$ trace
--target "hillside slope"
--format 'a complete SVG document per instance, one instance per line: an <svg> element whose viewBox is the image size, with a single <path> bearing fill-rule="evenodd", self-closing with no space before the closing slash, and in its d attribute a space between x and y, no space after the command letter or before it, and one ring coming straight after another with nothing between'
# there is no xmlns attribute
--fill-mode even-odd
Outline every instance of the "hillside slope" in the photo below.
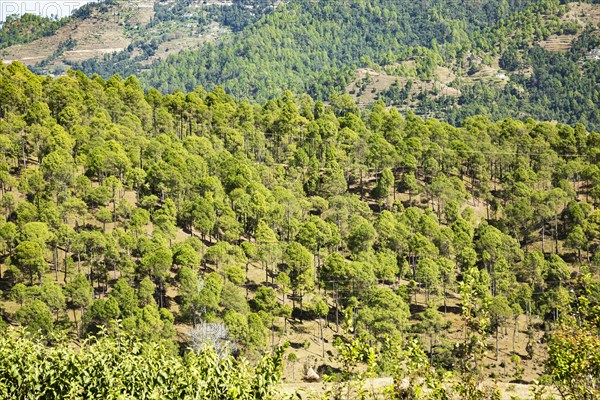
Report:
<svg viewBox="0 0 600 400"><path fill-rule="evenodd" d="M3 50L5 61L21 60L38 72L59 74L69 67L107 78L117 73L123 76L138 75L146 88L152 86L162 91L191 90L198 85L211 89L221 84L233 97L265 101L289 89L299 93L306 92L321 100L328 100L332 94L350 92L363 108L378 100L425 117L433 116L456 124L472 115L484 114L496 120L508 117L541 119L583 124L590 129L600 129L600 113L597 100L599 70L587 54L600 46L599 23L600 5L584 3L559 4L559 0L470 2L438 0L429 3L399 2L384 0L337 2L294 0L287 2L261 0L154 2L105 3L89 8L51 36ZM378 77L373 80L366 76L365 70Z"/></svg>
<svg viewBox="0 0 600 400"><path fill-rule="evenodd" d="M556 0L511 3L490 1L473 3L440 1L427 3L377 1L363 2L321 2L298 0L285 5L226 40L181 53L152 64L151 69L141 75L143 82L164 91L191 90L198 84L210 89L220 85L237 98L267 100L287 89L309 93L315 98L326 100L334 93L351 92L364 107L380 99L387 104L413 110L422 116L433 116L456 123L471 115L484 114L496 120L508 117L523 119L528 117L583 124L592 129L600 129L600 113L597 100L598 64L587 59L588 52L600 47L599 23L600 5L572 3L562 5ZM360 73L367 68L380 76L372 85ZM552 46L556 40L565 41L569 46ZM555 54L560 49L569 51Z"/></svg>
<svg viewBox="0 0 600 400"><path fill-rule="evenodd" d="M307 91L320 98L344 88L352 71L358 66L372 62L383 65L418 46L431 47L434 42L455 52L471 44L468 36L499 20L503 11L495 0L477 3L458 1L433 1L426 5L410 1L377 0L366 2L338 2L295 0L281 7L228 41L196 51L185 52L154 65L148 79L151 85L164 90L185 89L190 90L199 83L206 86L222 85L235 95L264 99L276 94L280 87L300 92ZM507 2L515 12L529 2Z"/></svg>
<svg viewBox="0 0 600 400"><path fill-rule="evenodd" d="M456 373L472 371L479 379L531 382L542 374L547 353L544 340L561 322L586 311L579 304L600 308L600 135L575 126L529 120L493 122L482 116L465 119L460 129L434 119L421 119L378 104L363 113L348 96L333 97L330 105L288 92L264 105L235 100L221 89L163 95L153 88L145 94L136 78L91 78L74 71L57 78L35 76L21 64L0 65L0 145L3 149L0 161L0 325L21 325L31 333L76 339L102 333L115 334L121 330L144 341L158 342L176 352L179 345L193 344L195 328L216 329L218 343L254 360L271 348L289 341L296 361L326 373L344 365L336 349L356 336L367 340L377 357L377 374L394 374L396 349L408 338L420 341L428 365ZM301 366L290 362L285 377L296 381Z"/></svg>
<svg viewBox="0 0 600 400"><path fill-rule="evenodd" d="M83 68L91 72L107 73L97 66L105 58L110 59L111 72L126 75L144 68L149 63L217 39L228 32L241 29L278 4L263 0L226 2L201 0L179 2L173 1L136 0L132 1L111 0L85 6L75 12L65 25L52 34L26 43L7 47L0 53L5 63L15 60L22 62L39 72L58 74L64 73L67 68ZM136 66L128 69L129 64Z"/></svg>

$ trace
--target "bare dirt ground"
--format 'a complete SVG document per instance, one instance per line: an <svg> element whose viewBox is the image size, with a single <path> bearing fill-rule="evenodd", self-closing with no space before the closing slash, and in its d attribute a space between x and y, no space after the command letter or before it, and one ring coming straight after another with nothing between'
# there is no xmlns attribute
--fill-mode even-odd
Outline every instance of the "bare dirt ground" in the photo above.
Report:
<svg viewBox="0 0 600 400"><path fill-rule="evenodd" d="M456 75L454 74L450 68L444 67L437 67L435 73L435 74L438 78L439 81L444 84L447 85L451 82L456 79Z"/></svg>
<svg viewBox="0 0 600 400"><path fill-rule="evenodd" d="M569 3L570 9L561 19L562 22L570 21L574 21L578 23L583 26L590 24L597 24L600 20L600 4L596 4L582 3L576 2L578 3Z"/></svg>
<svg viewBox="0 0 600 400"><path fill-rule="evenodd" d="M222 28L217 22L210 24L204 33L200 35L187 36L185 35L178 35L169 40L163 42L159 45L155 55L140 63L143 65L149 65L156 60L161 59L166 59L169 55L177 54L182 51L195 48L205 43L213 42L219 38L226 30Z"/></svg>
<svg viewBox="0 0 600 400"><path fill-rule="evenodd" d="M132 13L130 23L136 23L140 26L144 26L150 22L154 16L154 2L151 0L135 0L130 3L132 6L130 9L131 15Z"/></svg>
<svg viewBox="0 0 600 400"><path fill-rule="evenodd" d="M34 65L51 56L58 48L60 44L71 38L77 43L73 49L65 52L63 56L57 58L56 62L60 64L64 60L79 61L122 50L132 42L125 35L120 16L113 14L107 14L100 16L95 15L85 20L74 19L61 28L52 36L41 38L28 44L12 46L2 50L2 57L5 63L17 60L29 65Z"/></svg>
<svg viewBox="0 0 600 400"><path fill-rule="evenodd" d="M303 382L301 383L285 383L281 384L279 389L281 394L288 395L293 395L297 394L300 398L304 399L319 398L318 396L323 394L332 385L323 385L323 383L313 383ZM530 398L530 394L531 385L514 383L516 384L497 383L501 393L501 400L511 400L515 398L525 399ZM387 387L393 384L393 378L387 377L382 378L374 378L366 381L365 386L371 393L380 394ZM546 391L546 398L556 394L552 388L548 387Z"/></svg>
<svg viewBox="0 0 600 400"><path fill-rule="evenodd" d="M540 46L544 48L549 51L566 51L570 49L572 41L576 39L578 35L559 35L553 34L545 40L540 42Z"/></svg>
<svg viewBox="0 0 600 400"><path fill-rule="evenodd" d="M78 62L116 52L124 50L154 17L154 2L150 0L134 0L121 3L116 6L111 6L107 12L94 11L91 17L84 19L74 19L61 28L52 36L41 38L29 44L12 46L2 50L0 54L5 63L9 63L15 60L21 61L27 65L34 65L46 59L54 54L62 43L70 38L76 41L74 48L61 54L51 63L50 67L62 66L66 68L65 61ZM203 37L183 37L179 35L161 44L154 59L166 57L181 50L194 47L210 39L210 35Z"/></svg>
<svg viewBox="0 0 600 400"><path fill-rule="evenodd" d="M570 10L560 18L561 22L575 22L580 25L580 31L575 35L559 35L553 34L546 40L539 42L540 46L550 51L565 51L571 48L571 44L582 32L584 27L590 24L598 24L600 21L600 4L574 3L570 3Z"/></svg>
<svg viewBox="0 0 600 400"><path fill-rule="evenodd" d="M457 96L461 93L456 89L447 85L456 78L450 69L445 67L438 67L435 72L436 80L427 81L421 80L415 77L400 77L387 74L382 71L378 71L368 68L361 68L356 70L356 79L345 88L347 93L355 92L351 96L356 100L359 106L364 107L376 101L378 95L387 89L397 81L401 88L404 87L409 80L413 81L413 88L410 92L413 94L425 91L437 90L440 94L451 96ZM371 80L366 85L366 89L359 95L358 90L362 83L368 76ZM404 63L409 65L411 61Z"/></svg>
<svg viewBox="0 0 600 400"><path fill-rule="evenodd" d="M323 385L319 383L307 383L303 381L305 367L312 367L316 370L323 366L340 367L335 357L334 339L337 335L344 334L341 326L337 329L334 318L324 321L324 342L322 342L318 320L291 318L285 325L282 318L276 318L274 330L266 340L269 347L289 342L291 346L287 354L294 353L297 358L295 362L286 362L281 389L285 394L300 391L303 398L323 393ZM492 336L487 341L488 348L484 361L484 371L489 383L496 382L502 391L502 398L508 400L513 396L528 398L531 384L542 373L545 354L545 346L542 342L542 332L536 330L534 340L534 357L530 360L525 349L527 341L527 322L525 316L521 316L516 322L516 331L514 321L508 321L499 333L499 360L495 356L495 342ZM447 300L447 313L440 307L444 320L451 322L449 328L445 330L434 340L434 345L444 341L457 342L462 340L464 326L460 314L461 300L454 289L449 287L449 296ZM267 282L265 270L259 265L250 265L248 276L250 287ZM417 323L416 313L424 310L427 303L424 292L420 292L411 300L413 313L409 324ZM515 368L511 360L513 352L513 344L515 353L521 357L521 366L523 370L522 380L513 383ZM178 313L178 307L175 301L178 288L171 284L167 289L167 299L171 312ZM367 382L378 391L392 382L390 377L380 377ZM190 326L179 324L175 326L179 338L184 341ZM1 305L7 313L12 314L18 309L18 305L10 300ZM125 191L123 197L132 204L136 203L135 192ZM189 233L179 230L174 241L182 241L189 237ZM480 204L477 208L476 216L482 218L485 211ZM120 272L111 273L110 279L120 279ZM45 279L54 280L54 271L49 271ZM89 216L86 222L98 226L98 222ZM73 312L69 311L65 317L74 322ZM306 308L309 304L312 297L308 296L303 300ZM530 323L540 323L540 319L534 316ZM324 298L331 299L321 288L320 293ZM429 337L422 337L423 343L429 344ZM113 223L106 226L108 232L112 231ZM175 271L171 271L170 278L175 281ZM150 234L153 228L148 225L146 233ZM335 305L329 299L329 306L333 310ZM77 311L77 320L81 321L81 313ZM75 265L69 274L77 272ZM81 271L86 271L87 267L82 264ZM291 299L286 299L286 304L291 305ZM60 270L61 280L64 272ZM62 258L58 264L62 267ZM406 284L405 280L397 283ZM253 297L252 290L249 296Z"/></svg>
<svg viewBox="0 0 600 400"><path fill-rule="evenodd" d="M377 94L391 86L398 78L369 68L361 68L356 70L356 79L347 86L346 91L348 93L355 90L355 94L352 95L356 100L359 105L366 105L375 101ZM367 78L368 75L372 80L372 82L368 84L366 89L363 94L358 95L358 88L361 84L361 81Z"/></svg>

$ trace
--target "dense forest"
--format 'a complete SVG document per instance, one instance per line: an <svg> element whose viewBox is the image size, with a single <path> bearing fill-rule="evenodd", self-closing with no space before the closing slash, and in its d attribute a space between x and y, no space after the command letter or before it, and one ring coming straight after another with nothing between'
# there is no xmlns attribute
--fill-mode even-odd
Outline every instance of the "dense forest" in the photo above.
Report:
<svg viewBox="0 0 600 400"><path fill-rule="evenodd" d="M0 35L0 49L17 44L27 43L44 36L49 36L62 26L68 22L69 18L52 19L31 14L25 14L20 17L14 16L10 16L1 24Z"/></svg>
<svg viewBox="0 0 600 400"><path fill-rule="evenodd" d="M388 0L339 2L299 0L286 3L228 41L185 52L153 65L147 82L158 90L192 89L199 84L206 86L222 85L235 96L256 98L263 101L280 94L286 88L299 92L307 92L314 97L324 100L331 94L343 90L352 77L355 68L372 63L383 66L401 60L406 53L417 55L421 48L436 48L441 56L457 57L469 50L486 27L492 26L501 18L523 9L530 1L490 1L479 3L456 1L434 1L427 4L409 1L394 1ZM553 8L554 2L547 2Z"/></svg>
<svg viewBox="0 0 600 400"><path fill-rule="evenodd" d="M600 80L600 62L587 62L581 67L580 63L590 50L600 48L600 38L596 31L586 30L567 53L549 51L539 47L528 48L521 56L517 56L516 64L510 67L515 69L510 81L503 89L481 83L463 86L461 95L456 98L443 97L437 100L425 97L419 106L421 111L444 117L454 124L458 124L468 116L484 114L495 120L507 117L520 118L533 117L544 120L556 120L571 124L582 123L590 129L598 130L600 126L600 110L598 106L599 90L597 84ZM396 97L402 93L398 91L391 96L383 97L389 102L402 104L404 99ZM517 53L509 49L502 56ZM531 74L525 75L523 71L531 67Z"/></svg>
<svg viewBox="0 0 600 400"><path fill-rule="evenodd" d="M435 82L437 67L451 69L457 77L448 85L460 92L458 96L448 96L438 90L410 92L405 86L391 86L373 97L403 109L409 108L422 117L434 117L458 126L469 116L485 115L494 120L505 118L551 120L572 124L580 123L590 130L600 129L600 111L598 107L598 62L582 62L589 51L600 47L597 23L584 26L561 18L575 4L555 0L533 1L514 1L498 0L478 2L444 1L417 2L380 0L339 2L300 0L285 2L276 8L270 1L240 1L229 6L207 7L197 21L201 25L215 20L232 32L222 39L153 62L150 68L143 62L153 54L159 42L143 45L135 44L125 51L70 65L88 74L98 73L106 79L115 74L138 76L145 89L153 87L162 92L191 91L199 84L210 90L220 85L238 101L246 99L263 103L280 96L286 90L309 94L313 99L326 101L331 95L345 92L355 78L357 68L370 68L402 78L407 77L425 82ZM503 86L472 78L481 68L498 64L508 82ZM550 51L539 44L553 35L575 35L573 44L567 52ZM172 19L184 21L182 5L157 5L154 22ZM406 64L412 64L414 69L407 73Z"/></svg>
<svg viewBox="0 0 600 400"><path fill-rule="evenodd" d="M155 2L153 16L150 22L142 29L129 23L127 18L125 23L128 34L132 36L132 43L122 51L106 54L101 58L93 58L78 62L66 61L72 68L84 71L88 74L97 73L106 78L118 73L123 76L138 75L144 70L148 69L149 60L155 60L156 50L162 45L168 46L169 41L178 38L186 37L190 39L204 38L205 41L210 41L223 34L231 33L236 34L255 23L274 9L276 3L272 0L234 0L230 3L224 2L213 2L194 0L173 2ZM103 7L108 4L115 6L112 12L119 12L119 1L111 0L95 4L99 7ZM77 18L88 17L90 13L82 14L79 9L76 14ZM32 69L36 71L43 71L44 66L36 65ZM97 15L101 18L106 13L102 12ZM89 7L85 7L88 12L92 11Z"/></svg>
<svg viewBox="0 0 600 400"><path fill-rule="evenodd" d="M324 101L331 93L342 90L358 66L372 63L383 66L400 60L410 54L418 57L424 48L434 49L441 57L458 58L473 48L491 50L502 35L522 22L528 30L538 22L541 14L556 12L559 2L514 1L496 0L477 3L458 1L433 1L428 4L405 1L376 0L339 2L304 0L286 1L271 13L264 5L265 1L239 1L233 2L233 7L207 8L205 12L206 17L218 15L216 20L231 28L236 33L226 40L184 52L154 64L145 80L150 85L162 91L191 90L199 83L210 89L220 84L237 98L248 97L264 101L288 89L298 92L306 92ZM141 68L121 52L104 60L92 60L76 66L87 73L98 73L106 78L118 72L126 76ZM240 8L246 8L247 4L262 11L248 16L257 20L241 23L237 22ZM157 12L156 18L177 18L178 11L165 5L164 11ZM526 9L523 19L502 19ZM489 27L500 23L497 31L489 33Z"/></svg>
<svg viewBox="0 0 600 400"><path fill-rule="evenodd" d="M1 328L0 332L0 393L3 398L24 397L23 393L68 393L76 398L192 398L207 387L206 398L264 398L270 395L282 364L286 341L294 351L285 360L291 363L304 338L313 336L322 349L317 361L332 380L363 380L378 375L395 377L389 398L497 398L497 390L478 385L484 379L522 380L523 366L541 356L546 367L536 374L547 384L553 383L563 396L588 400L598 395L598 341L600 238L600 135L578 125L470 116L458 126L397 111L380 102L362 111L347 95L332 95L326 103L288 91L264 104L236 100L221 87L163 94L154 88L145 92L136 78L87 76L77 70L56 78L35 75L17 62L0 67L0 252ZM341 392L367 395L359 381L352 390L347 382L328 389L331 398L342 398ZM489 361L515 364L501 376L488 370ZM337 351L326 356L325 338L334 334ZM499 352L499 339L512 337L512 352ZM516 336L527 341L526 352L516 351ZM303 328L312 322L319 332L314 336ZM100 374L97 364L112 365ZM229 371L216 378L211 370Z"/></svg>

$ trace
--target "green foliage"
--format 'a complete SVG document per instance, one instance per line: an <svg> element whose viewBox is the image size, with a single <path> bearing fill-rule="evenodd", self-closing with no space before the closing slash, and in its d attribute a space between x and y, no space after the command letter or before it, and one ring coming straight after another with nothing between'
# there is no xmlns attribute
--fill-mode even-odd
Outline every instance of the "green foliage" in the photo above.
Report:
<svg viewBox="0 0 600 400"><path fill-rule="evenodd" d="M248 304L246 300L244 292L238 287L231 283L226 283L223 287L221 294L220 302L220 306L225 310L230 310L245 314L247 314L249 310Z"/></svg>
<svg viewBox="0 0 600 400"><path fill-rule="evenodd" d="M138 306L138 300L134 289L128 284L126 280L120 279L114 286L112 291L110 297L116 299L120 311L122 316L125 317L132 315Z"/></svg>
<svg viewBox="0 0 600 400"><path fill-rule="evenodd" d="M47 282L42 285L41 290L40 297L43 302L58 316L59 312L63 311L66 307L66 299L62 287L56 284Z"/></svg>
<svg viewBox="0 0 600 400"><path fill-rule="evenodd" d="M319 297L314 300L313 308L312 306L313 311L318 318L323 318L328 315L329 311L329 308L325 302L322 298Z"/></svg>
<svg viewBox="0 0 600 400"><path fill-rule="evenodd" d="M463 52L471 46L468 35L478 33L503 16L498 11L498 1L493 1L485 8L458 1L436 1L430 5L431 12L426 12L413 2L380 0L368 5L360 2L334 2L301 0L284 4L249 28L234 36L232 42L206 46L197 51L187 51L162 63L155 63L148 79L152 86L165 90L185 89L190 90L199 84L209 87L221 85L238 97L251 97L264 100L280 94L287 88L300 92L305 92L322 99L342 90L351 79L351 73L355 68L369 66L367 59L378 65L388 65L412 56L417 56L420 77L432 78L437 58L431 52L423 51L423 47L435 42L449 55ZM530 3L510 1L509 11L517 11ZM265 63L263 54L270 54L270 61ZM283 48L279 43L288 43Z"/></svg>
<svg viewBox="0 0 600 400"><path fill-rule="evenodd" d="M173 251L173 263L180 266L193 268L198 266L200 263L200 258L197 252L191 245L187 243L183 243L176 246Z"/></svg>
<svg viewBox="0 0 600 400"><path fill-rule="evenodd" d="M86 311L83 317L83 321L84 327L87 332L94 333L101 331L104 328L113 328L116 320L120 315L120 311L118 303L114 297L110 297L108 300L98 299L92 302L90 306Z"/></svg>
<svg viewBox="0 0 600 400"><path fill-rule="evenodd" d="M334 382L327 389L326 394L328 398L358 398L363 399L368 398L369 394L366 384L366 379L373 378L376 366L376 355L374 349L369 345L367 340L362 336L352 341L346 342L339 340L335 343L338 351L338 361L341 366L341 371L338 376L324 376L324 383ZM367 368L364 368L363 362L365 362Z"/></svg>
<svg viewBox="0 0 600 400"><path fill-rule="evenodd" d="M240 99L249 98L263 102L281 95L288 89L337 103L333 96L345 91L349 83L354 80L357 68L383 69L391 75L417 77L423 80L436 79L437 66L451 67L460 76L450 85L460 91L460 96L448 96L434 84L434 89L413 93L414 83L410 79L402 89L397 83L378 96L387 103L412 107L423 115L434 115L458 125L469 116L484 114L496 119L533 117L539 120L558 120L573 124L579 122L591 129L598 128L597 92L594 88L598 73L597 63L584 61L588 51L598 47L596 27L591 25L579 32L580 26L572 21L559 22L567 7L556 0L535 1L489 0L483 4L467 2L436 0L424 7L409 1L378 0L369 3L298 0L272 7L259 0L204 7L193 19L201 32L210 21L216 21L236 31L225 40L220 40L156 61L149 70L142 61L154 56L159 44L169 36L164 34L148 42L138 41L119 54L105 56L104 60L90 60L76 66L87 73L98 73L107 79L116 72L124 76L138 73L147 87L154 86L165 92L180 90L193 91L199 84L212 90L222 84L227 92ZM190 16L198 12L187 3L156 5L157 17L150 26L173 23L190 26ZM333 174L307 182L314 192L322 188L327 195L343 188L342 172L334 161L327 164ZM547 51L537 44L553 34L561 35L575 32L581 33L567 53ZM470 79L470 75L493 63L495 56L500 56L500 67L507 71L508 84L497 84L492 80ZM523 73L530 65L534 74ZM264 54L269 54L269 62L265 62Z"/></svg>
<svg viewBox="0 0 600 400"><path fill-rule="evenodd" d="M15 330L11 330L0 338L0 397L5 398L35 397L40 398L117 398L208 399L270 399L276 397L274 385L279 380L283 349L277 350L273 356L265 356L253 369L246 363L235 360L232 356L220 357L209 347L197 353L191 351L182 356L175 355L162 345L143 343L131 336L121 333L115 338L106 337L85 341L79 349L61 343L55 347L47 347Z"/></svg>
<svg viewBox="0 0 600 400"><path fill-rule="evenodd" d="M33 14L25 14L20 17L14 16L10 16L4 21L0 30L0 49L18 44L25 44L42 37L51 35L70 20L68 18L54 19L41 17Z"/></svg>
<svg viewBox="0 0 600 400"><path fill-rule="evenodd" d="M82 275L78 273L65 287L65 292L67 295L71 305L75 309L85 308L92 302L93 288L87 279Z"/></svg>
<svg viewBox="0 0 600 400"><path fill-rule="evenodd" d="M591 49L598 45L590 42L590 33L586 33L574 43L573 49L566 53L551 52L534 45L522 54L523 62L532 66L533 72L530 76L522 74L511 75L511 81L502 89L477 84L461 87L461 97L455 101L461 102L460 110L454 110L445 117L450 121L455 123L475 114L484 114L494 119L510 117L516 117L517 108L520 118L533 117L537 119L558 120L571 124L580 123L584 124L590 129L598 129L600 121L597 107L592 105L597 91L595 87L599 73L598 62L587 63L581 68L578 62ZM526 88L525 92L516 95L522 88ZM516 67L512 60L509 67Z"/></svg>
<svg viewBox="0 0 600 400"><path fill-rule="evenodd" d="M139 286L137 295L139 300L140 306L142 307L146 305L152 304L156 304L154 297L156 287L152 281L147 277L141 281Z"/></svg>
<svg viewBox="0 0 600 400"><path fill-rule="evenodd" d="M387 397L391 399L441 399L446 398L453 392L449 387L450 380L449 376L445 376L435 371L430 364L426 354L422 349L417 341L410 341L403 347L388 343L393 349L392 359L394 382L392 386L387 388Z"/></svg>
<svg viewBox="0 0 600 400"><path fill-rule="evenodd" d="M379 338L386 337L400 337L406 323L410 314L407 304L388 287L383 289L374 289L368 294L365 307L359 311L358 317L359 329L366 331Z"/></svg>
<svg viewBox="0 0 600 400"><path fill-rule="evenodd" d="M496 122L482 116L467 118L458 128L432 118L424 120L409 112L404 116L380 103L362 112L347 96L335 96L329 105L289 92L262 105L236 101L222 89L163 94L151 89L145 94L136 78L89 78L75 71L57 78L34 76L22 64L0 65L0 147L0 169L15 181L0 184L2 214L0 230L1 283L11 309L2 318L36 332L115 336L119 319L124 331L173 350L174 330L213 324L227 327L239 353L255 356L266 349L270 332L273 341L287 338L289 318L318 318L323 331L334 314L339 336L365 334L376 353L386 346L386 340L429 335L429 355L441 369L464 362L464 370L481 368L468 360L478 360L491 334L527 313L528 324L538 314L549 329L562 316L577 313L577 295L586 292L596 304L600 298L595 278L600 241L600 215L591 199L598 179L599 137L582 126L507 119ZM449 343L436 337L444 334L440 303L459 294L463 317L464 341ZM467 378L459 393L474 393L478 376ZM59 148L67 152L72 168L63 176ZM422 295L429 301L423 312Z"/></svg>
<svg viewBox="0 0 600 400"><path fill-rule="evenodd" d="M349 234L347 240L348 246L351 251L355 253L358 253L362 251L368 251L374 243L377 236L377 232L369 221L360 216L354 216L350 222L352 229Z"/></svg>
<svg viewBox="0 0 600 400"><path fill-rule="evenodd" d="M600 364L599 351L600 343L595 326L579 326L572 320L564 324L552 334L548 347L549 354L546 367L548 372L561 395L566 398L579 399L591 399L600 395L598 387L600 380Z"/></svg>
<svg viewBox="0 0 600 400"><path fill-rule="evenodd" d="M33 283L34 279L41 280L41 276L47 270L47 264L44 258L43 249L41 245L37 242L23 241L15 248L15 254L11 262L21 271L21 273L28 276L30 283Z"/></svg>
<svg viewBox="0 0 600 400"><path fill-rule="evenodd" d="M240 285L244 283L246 280L246 276L245 272L240 266L236 265L232 265L228 267L226 267L224 271L225 275L230 282L236 285Z"/></svg>
<svg viewBox="0 0 600 400"><path fill-rule="evenodd" d="M257 313L251 313L248 317L248 330L247 343L249 347L253 349L260 350L264 349L266 342L266 336L265 327L263 321Z"/></svg>
<svg viewBox="0 0 600 400"><path fill-rule="evenodd" d="M39 300L34 300L19 309L16 314L16 320L25 327L30 333L45 335L49 334L53 328L52 316L50 308L43 302Z"/></svg>

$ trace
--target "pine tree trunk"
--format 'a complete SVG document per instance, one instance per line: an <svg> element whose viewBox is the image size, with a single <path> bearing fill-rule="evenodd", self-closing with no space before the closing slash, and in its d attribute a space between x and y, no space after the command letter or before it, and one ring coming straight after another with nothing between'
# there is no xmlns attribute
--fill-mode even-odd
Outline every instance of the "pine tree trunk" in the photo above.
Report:
<svg viewBox="0 0 600 400"><path fill-rule="evenodd" d="M444 313L447 313L447 293L446 286L446 282L444 279L443 289L443 293L444 309Z"/></svg>
<svg viewBox="0 0 600 400"><path fill-rule="evenodd" d="M338 303L339 293L338 286L338 282L336 282L336 301L335 305L336 309L336 333L340 332L339 331L339 307Z"/></svg>
<svg viewBox="0 0 600 400"><path fill-rule="evenodd" d="M364 196L363 185L363 176L362 169L360 169L360 191L361 196L360 198L362 202Z"/></svg>
<svg viewBox="0 0 600 400"><path fill-rule="evenodd" d="M55 277L57 283L59 280L59 271L58 252L58 247L56 246L54 246L53 253L53 260L55 268Z"/></svg>
<svg viewBox="0 0 600 400"><path fill-rule="evenodd" d="M495 350L496 356L496 361L500 360L499 359L499 328L497 324L496 329L495 335L496 337L496 346Z"/></svg>
<svg viewBox="0 0 600 400"><path fill-rule="evenodd" d="M268 285L268 267L266 263L265 264L265 281Z"/></svg>
<svg viewBox="0 0 600 400"><path fill-rule="evenodd" d="M558 254L558 216L555 212L555 225L554 229L555 241L555 253Z"/></svg>
<svg viewBox="0 0 600 400"><path fill-rule="evenodd" d="M73 317L74 315L75 328L77 332L78 330L78 325L76 313L76 309L74 307L73 312Z"/></svg>
<svg viewBox="0 0 600 400"><path fill-rule="evenodd" d="M516 336L518 329L518 317L516 317L514 321L513 341L513 353L515 353L515 348Z"/></svg>
<svg viewBox="0 0 600 400"><path fill-rule="evenodd" d="M542 249L542 253L545 253L545 221L542 221L542 243L541 245Z"/></svg>
<svg viewBox="0 0 600 400"><path fill-rule="evenodd" d="M323 324L323 320L321 316L319 320L321 338L322 350L322 355L323 359L325 357L324 342Z"/></svg>
<svg viewBox="0 0 600 400"><path fill-rule="evenodd" d="M67 283L68 265L67 259L70 247L70 243L68 240L67 243L64 253L64 262L63 260L64 273L63 280L64 278L64 283Z"/></svg>
<svg viewBox="0 0 600 400"><path fill-rule="evenodd" d="M433 333L430 333L430 350L429 348L430 354L430 363L433 364Z"/></svg>

